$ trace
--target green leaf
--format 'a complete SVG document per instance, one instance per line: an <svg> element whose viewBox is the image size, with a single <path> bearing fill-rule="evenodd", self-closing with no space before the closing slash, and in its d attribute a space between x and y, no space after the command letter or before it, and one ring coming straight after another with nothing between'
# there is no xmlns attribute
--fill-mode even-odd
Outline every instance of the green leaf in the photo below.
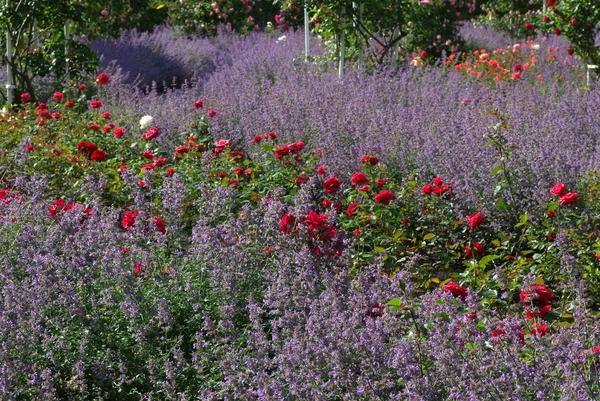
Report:
<svg viewBox="0 0 600 401"><path fill-rule="evenodd" d="M376 246L374 247L374 251L378 253L382 253L385 252L385 248Z"/></svg>
<svg viewBox="0 0 600 401"><path fill-rule="evenodd" d="M501 198L496 201L496 209L500 211L505 210L509 208L509 204L502 198Z"/></svg>
<svg viewBox="0 0 600 401"><path fill-rule="evenodd" d="M450 319L448 315L441 313L439 313L435 315L437 317L441 319L446 322L450 322Z"/></svg>
<svg viewBox="0 0 600 401"><path fill-rule="evenodd" d="M427 234L423 237L424 242L425 241L429 240L435 237L436 235L433 233L429 233Z"/></svg>
<svg viewBox="0 0 600 401"><path fill-rule="evenodd" d="M478 345L474 343L469 343L464 346L468 349L474 349L472 350L478 349Z"/></svg>
<svg viewBox="0 0 600 401"><path fill-rule="evenodd" d="M548 210L556 210L558 208L559 204L559 202L557 201L555 202L553 202L549 203L548 208Z"/></svg>
<svg viewBox="0 0 600 401"><path fill-rule="evenodd" d="M482 296L486 298L497 298L497 297L498 294L496 290L488 290L484 292L483 292Z"/></svg>
<svg viewBox="0 0 600 401"><path fill-rule="evenodd" d="M482 267L486 267L487 264L492 261L496 259L500 258L500 255L485 255L479 262L479 266Z"/></svg>
<svg viewBox="0 0 600 401"><path fill-rule="evenodd" d="M498 165L493 168L492 173L494 175L496 175L503 171L503 167L502 165Z"/></svg>
<svg viewBox="0 0 600 401"><path fill-rule="evenodd" d="M401 302L400 298L395 298L391 300L387 303L387 305L392 306L402 306L402 300Z"/></svg>
<svg viewBox="0 0 600 401"><path fill-rule="evenodd" d="M166 6L164 4L160 4L155 8L158 10Z"/></svg>

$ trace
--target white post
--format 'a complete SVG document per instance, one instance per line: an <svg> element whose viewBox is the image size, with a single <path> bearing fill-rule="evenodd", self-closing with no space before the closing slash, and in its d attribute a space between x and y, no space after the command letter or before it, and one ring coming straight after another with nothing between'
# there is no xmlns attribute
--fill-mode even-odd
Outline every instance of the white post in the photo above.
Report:
<svg viewBox="0 0 600 401"><path fill-rule="evenodd" d="M9 26L7 26L6 37L6 43L7 65L7 78L6 82L7 100L10 105L14 101L15 89L12 65L12 34ZM7 4L10 8L10 0L7 0Z"/></svg>
<svg viewBox="0 0 600 401"><path fill-rule="evenodd" d="M33 42L34 48L39 48L41 47L40 42L39 31L39 27L36 19L35 21L34 19L32 33L34 41Z"/></svg>
<svg viewBox="0 0 600 401"><path fill-rule="evenodd" d="M65 76L66 86L68 87L70 79L69 62L70 62L69 55L69 50L70 30L69 32L70 23L68 19L65 22L64 26L65 46Z"/></svg>
<svg viewBox="0 0 600 401"><path fill-rule="evenodd" d="M341 22L342 28L340 36L340 43L339 66L339 70L338 75L340 79L342 79L344 74L344 70L345 64L344 66L345 58L345 38L344 23L345 11L345 7L342 7L342 11Z"/></svg>
<svg viewBox="0 0 600 401"><path fill-rule="evenodd" d="M395 44L393 49L392 52L392 64L393 68L397 69L398 67L398 60L399 56L398 51L398 44ZM395 39L399 34L399 30L397 22L395 28L394 26L393 35L393 39ZM398 1L395 2L397 8L398 4Z"/></svg>
<svg viewBox="0 0 600 401"><path fill-rule="evenodd" d="M590 80L591 82L590 74L590 70L597 69L598 67L598 65L587 65L587 70L586 85L589 86L590 86Z"/></svg>
<svg viewBox="0 0 600 401"><path fill-rule="evenodd" d="M308 0L305 0L304 5L304 18L305 50L305 61L308 61L310 53L310 45L309 24L308 2Z"/></svg>

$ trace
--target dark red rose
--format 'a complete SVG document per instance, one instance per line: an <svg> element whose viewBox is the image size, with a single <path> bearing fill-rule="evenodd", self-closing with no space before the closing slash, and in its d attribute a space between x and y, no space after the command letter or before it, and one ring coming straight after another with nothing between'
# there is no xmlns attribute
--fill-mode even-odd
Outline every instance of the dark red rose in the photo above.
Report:
<svg viewBox="0 0 600 401"><path fill-rule="evenodd" d="M107 154L107 153L101 150L98 149L93 151L90 157L90 160L99 161L104 161Z"/></svg>
<svg viewBox="0 0 600 401"><path fill-rule="evenodd" d="M451 281L450 280L443 288L444 292L448 292L452 293L453 296L458 298L459 297L464 301L468 293L468 292L467 288L461 286Z"/></svg>
<svg viewBox="0 0 600 401"><path fill-rule="evenodd" d="M278 146L275 151L275 156L277 159L281 159L285 156L290 154L291 152L290 147L285 145L283 146Z"/></svg>
<svg viewBox="0 0 600 401"><path fill-rule="evenodd" d="M554 295L547 287L543 286L539 286L535 285L537 286L531 286L531 291L538 296L535 298L540 302L545 303L550 302L550 301L554 296Z"/></svg>
<svg viewBox="0 0 600 401"><path fill-rule="evenodd" d="M361 172L355 172L351 178L351 182L355 185L365 184L368 183L368 180L366 176Z"/></svg>
<svg viewBox="0 0 600 401"><path fill-rule="evenodd" d="M296 224L296 219L293 215L286 213L282 218L280 222L280 230L284 232L284 234L289 234L293 232L295 228Z"/></svg>
<svg viewBox="0 0 600 401"><path fill-rule="evenodd" d="M92 154L94 151L98 149L96 145L90 142L85 141L81 141L77 146L78 151L83 154L87 157L89 158Z"/></svg>
<svg viewBox="0 0 600 401"><path fill-rule="evenodd" d="M324 181L324 189L326 193L333 193L339 190L341 186L341 184L340 180L335 177L330 177Z"/></svg>
<svg viewBox="0 0 600 401"><path fill-rule="evenodd" d="M374 202L376 203L380 203L384 205L389 205L390 201L394 200L394 194L389 191L385 190L378 193L375 197Z"/></svg>
<svg viewBox="0 0 600 401"><path fill-rule="evenodd" d="M301 142L296 142L289 145L288 146L291 152L293 153L297 153L301 152L304 148L304 143L300 141Z"/></svg>
<svg viewBox="0 0 600 401"><path fill-rule="evenodd" d="M353 203L349 205L346 212L349 217L352 217L357 209L358 209L358 205L359 206L357 202L353 202Z"/></svg>
<svg viewBox="0 0 600 401"><path fill-rule="evenodd" d="M195 109L199 109L203 108L203 101L204 100L198 99L194 104Z"/></svg>

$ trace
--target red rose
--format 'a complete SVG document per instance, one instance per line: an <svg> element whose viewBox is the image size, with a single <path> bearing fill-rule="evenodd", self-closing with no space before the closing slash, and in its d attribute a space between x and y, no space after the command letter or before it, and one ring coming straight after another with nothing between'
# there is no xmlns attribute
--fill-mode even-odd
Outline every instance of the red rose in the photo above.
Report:
<svg viewBox="0 0 600 401"><path fill-rule="evenodd" d="M107 154L107 153L101 150L94 150L91 155L90 158L90 160L99 161L104 161Z"/></svg>
<svg viewBox="0 0 600 401"><path fill-rule="evenodd" d="M275 151L275 156L277 159L281 159L285 156L290 154L291 152L290 147L285 145L283 146L278 146Z"/></svg>
<svg viewBox="0 0 600 401"><path fill-rule="evenodd" d="M96 145L92 143L85 141L81 141L77 146L78 151L86 156L86 157L90 157L94 151L98 149Z"/></svg>
<svg viewBox="0 0 600 401"><path fill-rule="evenodd" d="M574 54L574 50L572 48L569 48L568 50L567 48L567 52L569 56L573 56Z"/></svg>
<svg viewBox="0 0 600 401"><path fill-rule="evenodd" d="M185 145L181 145L181 146L176 147L175 154L178 155L182 155L189 152L189 147Z"/></svg>
<svg viewBox="0 0 600 401"><path fill-rule="evenodd" d="M212 118L216 116L217 112L217 111L213 109L209 109L207 112L207 115Z"/></svg>
<svg viewBox="0 0 600 401"><path fill-rule="evenodd" d="M331 207L332 204L330 200L326 198L327 199L324 199L322 203L324 208L327 209L330 207Z"/></svg>
<svg viewBox="0 0 600 401"><path fill-rule="evenodd" d="M148 129L146 133L141 136L143 140L150 140L154 139L159 136L160 132L160 130L156 127L152 127Z"/></svg>
<svg viewBox="0 0 600 401"><path fill-rule="evenodd" d="M324 189L326 193L333 193L339 190L341 186L341 184L340 180L335 177L330 177L324 181Z"/></svg>
<svg viewBox="0 0 600 401"><path fill-rule="evenodd" d="M109 120L111 116L110 112L107 111L107 112L102 113L102 117L106 120Z"/></svg>
<svg viewBox="0 0 600 401"><path fill-rule="evenodd" d="M532 286L531 289L537 296L537 300L540 302L545 303L550 302L550 301L554 296L554 295L547 287L543 286Z"/></svg>
<svg viewBox="0 0 600 401"><path fill-rule="evenodd" d="M554 217L555 215L555 210L549 210L547 214L547 217L550 218Z"/></svg>
<svg viewBox="0 0 600 401"><path fill-rule="evenodd" d="M65 98L64 97L63 93L59 92L55 92L53 95L53 99L57 101L61 101Z"/></svg>
<svg viewBox="0 0 600 401"><path fill-rule="evenodd" d="M431 184L426 184L426 185L422 187L422 193L425 195L431 194L432 193L434 188L433 187Z"/></svg>
<svg viewBox="0 0 600 401"><path fill-rule="evenodd" d="M320 165L317 169L318 174L321 175L325 175L324 165Z"/></svg>
<svg viewBox="0 0 600 401"><path fill-rule="evenodd" d="M355 185L364 184L368 183L368 179L367 179L366 175L361 172L355 172L351 178L351 182Z"/></svg>
<svg viewBox="0 0 600 401"><path fill-rule="evenodd" d="M351 217L355 214L354 213L358 208L358 204L357 202L353 202L353 203L349 205L346 212L349 217Z"/></svg>
<svg viewBox="0 0 600 401"><path fill-rule="evenodd" d="M254 135L253 142L256 143L260 143L262 141L262 137L260 135L256 135L255 137Z"/></svg>
<svg viewBox="0 0 600 401"><path fill-rule="evenodd" d="M452 293L453 296L458 298L459 296L464 302L464 300L468 293L468 291L466 288L459 285L451 281L450 280L443 288L444 292L448 292Z"/></svg>
<svg viewBox="0 0 600 401"><path fill-rule="evenodd" d="M280 222L280 230L284 232L284 234L288 234L292 233L294 229L296 224L296 220L295 216L286 213L282 218Z"/></svg>
<svg viewBox="0 0 600 401"><path fill-rule="evenodd" d="M534 25L528 22L526 22L525 25L525 29L528 30L533 30L535 29Z"/></svg>
<svg viewBox="0 0 600 401"><path fill-rule="evenodd" d="M168 170L167 168L167 173L169 177L173 176L173 175L175 172L174 168L169 168Z"/></svg>
<svg viewBox="0 0 600 401"><path fill-rule="evenodd" d="M101 73L97 78L97 80L98 84L103 85L107 85L110 81L110 79L108 75L104 73Z"/></svg>
<svg viewBox="0 0 600 401"><path fill-rule="evenodd" d="M375 196L374 201L376 203L381 203L384 205L389 205L390 201L394 200L394 195L391 191L384 190L379 193Z"/></svg>
<svg viewBox="0 0 600 401"><path fill-rule="evenodd" d="M554 185L550 191L551 194L555 196L562 196L564 193L565 189L565 185L561 183L558 183Z"/></svg>
<svg viewBox="0 0 600 401"><path fill-rule="evenodd" d="M293 153L297 153L301 152L304 148L304 143L300 141L301 142L296 142L291 144L288 146L291 152Z"/></svg>
<svg viewBox="0 0 600 401"><path fill-rule="evenodd" d="M555 27L553 31L555 35L560 36L561 34L561 33L560 29L556 28Z"/></svg>
<svg viewBox="0 0 600 401"><path fill-rule="evenodd" d="M129 227L134 227L135 225L135 220L139 214L139 210L136 210L132 212L128 211L125 212L121 222L122 228L126 229Z"/></svg>
<svg viewBox="0 0 600 401"><path fill-rule="evenodd" d="M111 131L111 127L109 125L105 125L102 129L103 132L106 133L110 132Z"/></svg>
<svg viewBox="0 0 600 401"><path fill-rule="evenodd" d="M89 128L94 131L96 131L100 130L100 126L97 124L94 123L90 124Z"/></svg>
<svg viewBox="0 0 600 401"><path fill-rule="evenodd" d="M579 197L578 193L567 193L561 196L560 195L559 201L561 205L568 205L570 204L577 203L579 199Z"/></svg>
<svg viewBox="0 0 600 401"><path fill-rule="evenodd" d="M121 137L123 136L125 132L123 128L119 127L114 130L114 137L117 138Z"/></svg>
<svg viewBox="0 0 600 401"><path fill-rule="evenodd" d="M197 100L194 104L195 109L199 109L203 108L203 100L199 99L200 100Z"/></svg>
<svg viewBox="0 0 600 401"><path fill-rule="evenodd" d="M74 102L70 101L69 101L64 105L68 108L72 108L74 106Z"/></svg>
<svg viewBox="0 0 600 401"><path fill-rule="evenodd" d="M90 108L95 109L100 108L102 105L102 101L100 100L94 100L90 102Z"/></svg>
<svg viewBox="0 0 600 401"><path fill-rule="evenodd" d="M154 158L154 154L152 150L146 149L145 149L142 154L143 157L149 159L150 159Z"/></svg>
<svg viewBox="0 0 600 401"><path fill-rule="evenodd" d="M379 163L379 159L377 156L365 155L360 158L360 164L365 165L363 164L368 163L371 165L375 165Z"/></svg>
<svg viewBox="0 0 600 401"><path fill-rule="evenodd" d="M20 95L21 102L29 102L31 99L30 95L28 93L24 93Z"/></svg>
<svg viewBox="0 0 600 401"><path fill-rule="evenodd" d="M78 87L78 88L80 91L84 91L86 89L86 85L84 84L80 84Z"/></svg>
<svg viewBox="0 0 600 401"><path fill-rule="evenodd" d="M370 186L368 185L364 185L358 190L361 192L368 193L370 190Z"/></svg>
<svg viewBox="0 0 600 401"><path fill-rule="evenodd" d="M522 301L525 306L529 306L531 303L532 294L524 290L520 292L520 300Z"/></svg>
<svg viewBox="0 0 600 401"><path fill-rule="evenodd" d="M466 216L466 218L471 229L473 230L475 229L483 223L485 219L481 212L474 213L476 214Z"/></svg>
<svg viewBox="0 0 600 401"><path fill-rule="evenodd" d="M158 157L153 160L153 164L157 167L161 167L167 164L167 159L163 157Z"/></svg>
<svg viewBox="0 0 600 401"><path fill-rule="evenodd" d="M63 210L64 210L65 204L64 200L60 199L57 199L48 209L48 211L53 219L57 213Z"/></svg>
<svg viewBox="0 0 600 401"><path fill-rule="evenodd" d="M304 183L308 182L309 178L308 176L300 175L302 176L298 176L295 180L295 182L297 186L301 186Z"/></svg>
<svg viewBox="0 0 600 401"><path fill-rule="evenodd" d="M160 218L156 218L155 221L157 231L158 231L164 235L165 233L166 235L166 228L164 223L162 219Z"/></svg>
<svg viewBox="0 0 600 401"><path fill-rule="evenodd" d="M438 176L434 178L433 183L436 187L440 187L442 186L444 182L440 176Z"/></svg>
<svg viewBox="0 0 600 401"><path fill-rule="evenodd" d="M551 20L550 19L548 16L544 16L543 19L544 22L546 23L550 23Z"/></svg>
<svg viewBox="0 0 600 401"><path fill-rule="evenodd" d="M230 140L226 140L222 139L224 140L219 140L219 141L215 143L215 153L221 153L225 148L230 147L231 147L232 143Z"/></svg>
<svg viewBox="0 0 600 401"><path fill-rule="evenodd" d="M540 318L544 319L546 315L550 310L552 306L551 304L547 304L539 307L539 314Z"/></svg>
<svg viewBox="0 0 600 401"><path fill-rule="evenodd" d="M384 187L385 185L385 180L383 178L379 178L376 183L376 186L380 188Z"/></svg>

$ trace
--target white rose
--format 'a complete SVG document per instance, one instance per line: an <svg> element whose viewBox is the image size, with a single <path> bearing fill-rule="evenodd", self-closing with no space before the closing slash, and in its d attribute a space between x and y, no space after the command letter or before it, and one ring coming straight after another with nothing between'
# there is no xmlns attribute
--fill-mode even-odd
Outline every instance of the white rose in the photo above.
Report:
<svg viewBox="0 0 600 401"><path fill-rule="evenodd" d="M534 50L538 50L540 49L540 45L538 44L534 44L533 47Z"/></svg>
<svg viewBox="0 0 600 401"><path fill-rule="evenodd" d="M278 42L284 41L288 38L284 35L283 35L278 38Z"/></svg>
<svg viewBox="0 0 600 401"><path fill-rule="evenodd" d="M141 129L145 129L153 125L154 125L154 119L153 117L149 115L146 115L141 118L139 123Z"/></svg>

